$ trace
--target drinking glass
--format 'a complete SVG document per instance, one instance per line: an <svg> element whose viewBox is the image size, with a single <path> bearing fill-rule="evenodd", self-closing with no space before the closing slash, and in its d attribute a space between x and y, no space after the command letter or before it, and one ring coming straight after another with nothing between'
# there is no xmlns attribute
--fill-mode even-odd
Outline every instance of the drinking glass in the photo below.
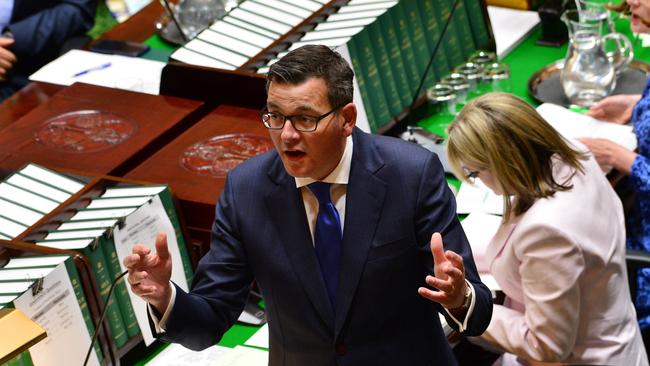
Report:
<svg viewBox="0 0 650 366"><path fill-rule="evenodd" d="M456 115L456 94L451 86L443 84L437 84L427 90L427 98L430 104L433 108L433 113L454 116Z"/></svg>

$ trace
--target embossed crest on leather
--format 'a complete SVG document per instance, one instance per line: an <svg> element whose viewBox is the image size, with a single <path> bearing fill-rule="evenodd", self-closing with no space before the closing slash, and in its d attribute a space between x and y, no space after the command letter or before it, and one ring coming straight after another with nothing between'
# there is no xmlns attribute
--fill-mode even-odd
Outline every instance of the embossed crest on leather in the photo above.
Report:
<svg viewBox="0 0 650 366"><path fill-rule="evenodd" d="M180 159L180 164L186 169L201 175L211 175L215 177L224 177L232 169L244 161L252 157L265 152L273 148L272 142L268 137L244 133L237 134L219 135L203 141L198 142L190 146L185 150Z"/></svg>
<svg viewBox="0 0 650 366"><path fill-rule="evenodd" d="M54 150L83 153L88 152L93 152L110 148L121 144L130 138L137 131L138 123L110 112L95 110L81 110L62 114L47 120L34 132L34 139L40 143Z"/></svg>

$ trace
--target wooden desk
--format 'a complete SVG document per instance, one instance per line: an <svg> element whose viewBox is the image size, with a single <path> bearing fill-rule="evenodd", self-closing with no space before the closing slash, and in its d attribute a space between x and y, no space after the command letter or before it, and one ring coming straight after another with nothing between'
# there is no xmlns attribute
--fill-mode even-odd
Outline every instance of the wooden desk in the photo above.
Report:
<svg viewBox="0 0 650 366"><path fill-rule="evenodd" d="M154 24L163 12L163 9L159 1L154 0L149 4L123 22L117 25L113 28L102 35L99 39L107 39L122 40L138 42L143 42L156 33L155 25Z"/></svg>
<svg viewBox="0 0 650 366"><path fill-rule="evenodd" d="M16 170L27 163L32 162L52 168L61 168L65 170L79 170L99 174L121 175L138 165L158 149L168 143L193 124L204 113L199 110L203 103L181 98L152 95L80 83L76 83L61 90L0 133L0 166L5 169Z"/></svg>
<svg viewBox="0 0 650 366"><path fill-rule="evenodd" d="M35 108L40 104L46 101L53 95L65 87L63 86L40 82L33 82L0 104L0 131ZM151 3L132 16L124 22L119 24L101 36L100 39L107 39L126 40L138 42L142 42L154 35L156 31L154 23L163 12L163 8L158 1L152 1Z"/></svg>
<svg viewBox="0 0 650 366"><path fill-rule="evenodd" d="M190 248L193 262L197 261L209 250L210 232L213 221L216 202L223 190L227 171L251 157L274 148L272 142L255 109L245 108L222 104L178 137L134 169L124 175L130 179L169 184L180 204L180 213L184 216L186 229L193 247Z"/></svg>
<svg viewBox="0 0 650 366"><path fill-rule="evenodd" d="M42 103L46 101L54 94L64 88L64 86L38 82L32 82L11 97L0 103L0 130L4 129Z"/></svg>

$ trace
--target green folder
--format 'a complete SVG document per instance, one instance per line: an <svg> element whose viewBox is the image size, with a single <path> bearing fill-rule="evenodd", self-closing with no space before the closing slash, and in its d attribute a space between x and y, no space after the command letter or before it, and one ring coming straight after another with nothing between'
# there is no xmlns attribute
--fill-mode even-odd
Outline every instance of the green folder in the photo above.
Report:
<svg viewBox="0 0 650 366"><path fill-rule="evenodd" d="M414 91L417 86L411 87L409 75L407 74L404 56L401 51L400 43L397 37L396 31L392 24L392 20L390 14L390 10L380 16L376 22L385 42L385 52L389 58L392 71L395 82L400 99L402 109L409 106L412 100Z"/></svg>
<svg viewBox="0 0 650 366"><path fill-rule="evenodd" d="M392 117L399 115L403 108L403 104L397 88L397 82L390 59L389 55L379 22L377 20L364 28L368 30L368 44L372 49L375 63L383 86L383 90L391 118ZM382 122L388 122L389 119Z"/></svg>
<svg viewBox="0 0 650 366"><path fill-rule="evenodd" d="M37 245L45 246L59 249L76 250L84 254L88 259L94 272L95 278L102 300L108 303L107 316L109 325L113 339L117 347L123 346L128 339L125 328L124 321L117 303L114 298L108 299L108 294L112 283L108 268L108 264L101 248L101 245L105 245L105 240L101 237L90 238L49 240L36 241Z"/></svg>
<svg viewBox="0 0 650 366"><path fill-rule="evenodd" d="M403 58L406 73L408 77L407 81L409 86L410 93L412 102L413 95L419 84L422 73L418 67L418 65L409 33L405 20L397 16L397 6L388 12L387 12L384 17L387 21L385 24L385 31L388 36L389 43L393 33L399 46L398 54Z"/></svg>
<svg viewBox="0 0 650 366"><path fill-rule="evenodd" d="M368 81L366 80L365 73L361 67L360 55L356 48L355 43L351 40L347 42L346 46L350 55L352 65L362 101L363 101L364 107L370 128L372 132L376 131L376 126L375 124L376 118L374 114L374 108L370 96L370 92L368 89Z"/></svg>

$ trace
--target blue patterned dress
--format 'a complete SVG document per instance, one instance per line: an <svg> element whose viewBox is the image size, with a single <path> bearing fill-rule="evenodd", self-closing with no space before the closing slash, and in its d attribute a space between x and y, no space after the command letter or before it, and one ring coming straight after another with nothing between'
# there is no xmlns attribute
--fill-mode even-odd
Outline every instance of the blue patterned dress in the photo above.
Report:
<svg viewBox="0 0 650 366"><path fill-rule="evenodd" d="M646 84L642 97L633 110L631 119L634 127L638 142L638 155L633 163L629 180L635 193L634 211L627 219L627 248L650 252L650 77ZM637 296L635 300L641 329L650 329L650 267L639 271Z"/></svg>

